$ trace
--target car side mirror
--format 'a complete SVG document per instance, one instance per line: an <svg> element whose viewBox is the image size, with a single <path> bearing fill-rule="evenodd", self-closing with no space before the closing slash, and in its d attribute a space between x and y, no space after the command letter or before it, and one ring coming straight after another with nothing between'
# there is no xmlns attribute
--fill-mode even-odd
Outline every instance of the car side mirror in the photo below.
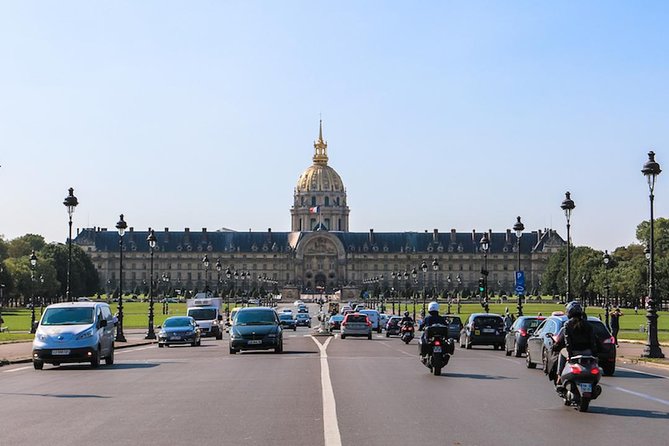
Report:
<svg viewBox="0 0 669 446"><path fill-rule="evenodd" d="M37 321L36 320L33 324L32 329L33 327L33 332L35 332L36 331L38 326L39 326L39 322Z"/></svg>
<svg viewBox="0 0 669 446"><path fill-rule="evenodd" d="M219 322L223 320L223 319L222 315L218 315L217 319L218 319Z"/></svg>
<svg viewBox="0 0 669 446"><path fill-rule="evenodd" d="M545 336L543 337L551 337L551 338L553 337L553 333L547 333L543 335Z"/></svg>
<svg viewBox="0 0 669 446"><path fill-rule="evenodd" d="M99 328L102 328L107 327L107 321L106 319L102 319L100 320L99 321Z"/></svg>
<svg viewBox="0 0 669 446"><path fill-rule="evenodd" d="M162 327L163 326L159 325L155 328L161 329Z"/></svg>

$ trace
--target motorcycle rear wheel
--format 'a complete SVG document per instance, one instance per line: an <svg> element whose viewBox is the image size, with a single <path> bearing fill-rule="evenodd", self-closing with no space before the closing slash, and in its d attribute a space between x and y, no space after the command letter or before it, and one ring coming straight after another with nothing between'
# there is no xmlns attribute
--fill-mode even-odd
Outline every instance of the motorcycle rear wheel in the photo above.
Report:
<svg viewBox="0 0 669 446"><path fill-rule="evenodd" d="M581 397L579 404L578 409L580 412L587 412L589 407L590 399L591 398L587 398Z"/></svg>
<svg viewBox="0 0 669 446"><path fill-rule="evenodd" d="M433 372L434 376L440 376L441 374L441 367L433 367Z"/></svg>

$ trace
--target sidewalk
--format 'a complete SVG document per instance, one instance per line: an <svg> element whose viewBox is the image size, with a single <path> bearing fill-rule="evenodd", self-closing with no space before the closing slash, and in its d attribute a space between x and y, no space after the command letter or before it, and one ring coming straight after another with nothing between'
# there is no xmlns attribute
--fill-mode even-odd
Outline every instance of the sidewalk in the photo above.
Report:
<svg viewBox="0 0 669 446"><path fill-rule="evenodd" d="M654 366L667 367L669 368L669 343L661 342L660 345L665 358L661 359L657 359L641 358L646 342L644 341L640 341L620 339L617 354L617 363L622 364L634 364L641 363Z"/></svg>
<svg viewBox="0 0 669 446"><path fill-rule="evenodd" d="M19 342L0 343L0 366L11 364L31 362L32 348L32 341L17 341ZM114 342L115 349L120 349L132 347L140 345L146 345L157 342L153 340L144 339L147 331L140 329L130 329L124 331L127 342Z"/></svg>

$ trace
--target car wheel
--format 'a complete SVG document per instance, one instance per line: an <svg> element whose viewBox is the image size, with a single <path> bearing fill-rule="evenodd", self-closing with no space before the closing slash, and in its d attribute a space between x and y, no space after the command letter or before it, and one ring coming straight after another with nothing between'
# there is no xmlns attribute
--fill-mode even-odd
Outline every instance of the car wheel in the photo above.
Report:
<svg viewBox="0 0 669 446"><path fill-rule="evenodd" d="M197 341L192 341L190 345L193 347L197 346Z"/></svg>
<svg viewBox="0 0 669 446"><path fill-rule="evenodd" d="M42 370L44 366L44 362L41 360L33 360L34 369L37 370Z"/></svg>
<svg viewBox="0 0 669 446"><path fill-rule="evenodd" d="M386 333L386 336L387 338L391 336L390 335L387 331Z"/></svg>
<svg viewBox="0 0 669 446"><path fill-rule="evenodd" d="M278 354L283 352L283 343L281 340L279 344L275 349L274 352Z"/></svg>
<svg viewBox="0 0 669 446"><path fill-rule="evenodd" d="M368 340L372 340L372 334L370 333L367 338Z"/></svg>
<svg viewBox="0 0 669 446"><path fill-rule="evenodd" d="M297 327L295 327L297 326L293 327L293 330L296 331Z"/></svg>
<svg viewBox="0 0 669 446"><path fill-rule="evenodd" d="M55 362L51 364L56 367L60 366L60 363L59 362Z"/></svg>
<svg viewBox="0 0 669 446"><path fill-rule="evenodd" d="M231 347L229 349L229 354L234 355L238 352L237 351Z"/></svg>
<svg viewBox="0 0 669 446"><path fill-rule="evenodd" d="M222 332L218 331L220 332L216 335L216 340L222 340L223 336Z"/></svg>
<svg viewBox="0 0 669 446"><path fill-rule="evenodd" d="M197 344L197 346L201 346L201 339L198 339Z"/></svg>
<svg viewBox="0 0 669 446"><path fill-rule="evenodd" d="M465 341L466 349L472 349L472 345L471 341L467 338L465 338Z"/></svg>
<svg viewBox="0 0 669 446"><path fill-rule="evenodd" d="M158 347L161 348L165 347L164 346L164 344L162 343L158 343Z"/></svg>
<svg viewBox="0 0 669 446"><path fill-rule="evenodd" d="M506 345L506 343L504 348L505 350L505 355L507 356L511 356L512 351L507 349Z"/></svg>
<svg viewBox="0 0 669 446"><path fill-rule="evenodd" d="M536 363L532 362L530 354L528 349L526 357L526 367L530 369L532 369L536 368Z"/></svg>
<svg viewBox="0 0 669 446"><path fill-rule="evenodd" d="M90 363L92 368L98 368L100 364L99 348L98 346L98 351L94 352L91 358L91 359Z"/></svg>
<svg viewBox="0 0 669 446"><path fill-rule="evenodd" d="M602 366L604 376L613 376L615 372L615 363L611 363L613 364L607 364Z"/></svg>
<svg viewBox="0 0 669 446"><path fill-rule="evenodd" d="M514 347L513 352L515 357L521 357L522 353L518 347L517 343L514 343Z"/></svg>
<svg viewBox="0 0 669 446"><path fill-rule="evenodd" d="M546 351L545 349L542 349L542 369L544 372L544 373L548 374L548 360L547 356Z"/></svg>
<svg viewBox="0 0 669 446"><path fill-rule="evenodd" d="M345 334L341 334L341 338L342 340L346 338L346 335Z"/></svg>
<svg viewBox="0 0 669 446"><path fill-rule="evenodd" d="M109 366L114 364L114 347L112 346L109 354L105 359L105 364Z"/></svg>

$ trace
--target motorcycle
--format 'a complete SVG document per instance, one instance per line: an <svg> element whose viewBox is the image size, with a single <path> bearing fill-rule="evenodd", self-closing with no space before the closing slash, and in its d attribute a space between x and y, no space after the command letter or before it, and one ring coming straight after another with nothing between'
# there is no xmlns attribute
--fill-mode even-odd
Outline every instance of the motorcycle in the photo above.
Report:
<svg viewBox="0 0 669 446"><path fill-rule="evenodd" d="M556 385L556 389L562 398L565 406L577 406L580 412L586 412L589 407L590 401L595 399L600 395L602 390L599 384L602 372L602 368L598 366L598 361L596 357L588 355L577 355L570 358L567 362L560 376L561 385Z"/></svg>
<svg viewBox="0 0 669 446"><path fill-rule="evenodd" d="M414 324L409 322L404 322L402 325L400 332L400 338L405 344L409 344L414 337Z"/></svg>
<svg viewBox="0 0 669 446"><path fill-rule="evenodd" d="M436 376L441 375L442 368L448 364L451 355L454 354L455 345L453 340L448 337L448 327L440 324L435 324L426 328L424 336L419 344L421 362Z"/></svg>

